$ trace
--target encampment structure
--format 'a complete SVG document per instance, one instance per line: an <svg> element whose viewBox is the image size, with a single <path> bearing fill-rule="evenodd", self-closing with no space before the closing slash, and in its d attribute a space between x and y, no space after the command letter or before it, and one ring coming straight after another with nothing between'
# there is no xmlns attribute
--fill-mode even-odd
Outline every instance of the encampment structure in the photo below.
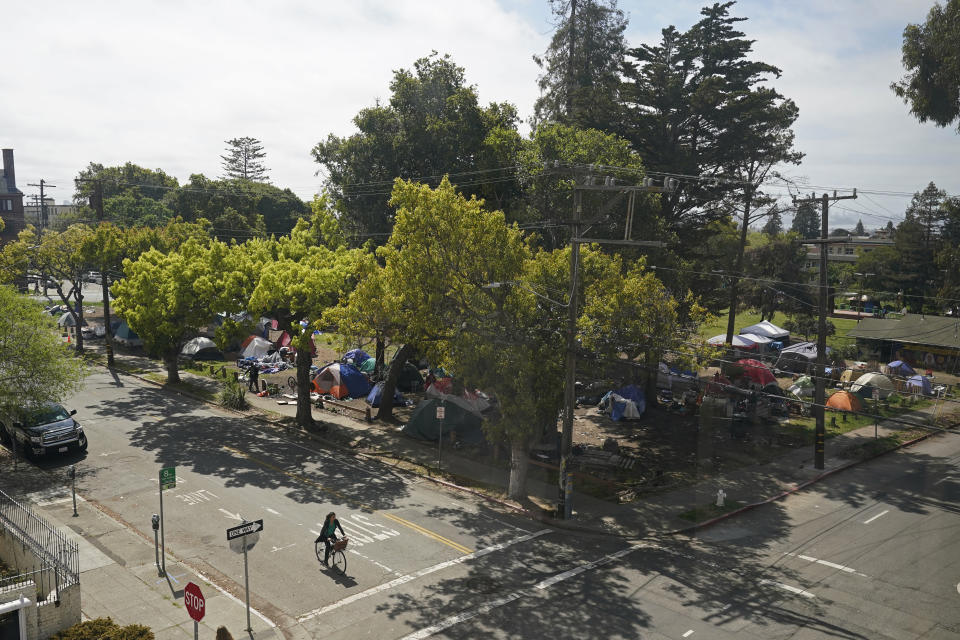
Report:
<svg viewBox="0 0 960 640"><path fill-rule="evenodd" d="M857 345L867 357L881 361L901 360L907 362L916 369L932 369L950 372L960 371L960 317L948 317L917 314L906 314L901 318L863 318L847 335L856 338Z"/></svg>

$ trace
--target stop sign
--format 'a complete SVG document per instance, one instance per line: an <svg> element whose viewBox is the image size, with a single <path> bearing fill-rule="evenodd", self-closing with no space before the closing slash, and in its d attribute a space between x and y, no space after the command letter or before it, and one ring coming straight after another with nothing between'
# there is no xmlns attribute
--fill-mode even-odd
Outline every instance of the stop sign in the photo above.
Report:
<svg viewBox="0 0 960 640"><path fill-rule="evenodd" d="M205 600L199 587L191 581L185 588L184 593L184 602L187 610L191 618L197 622L201 621L205 613Z"/></svg>

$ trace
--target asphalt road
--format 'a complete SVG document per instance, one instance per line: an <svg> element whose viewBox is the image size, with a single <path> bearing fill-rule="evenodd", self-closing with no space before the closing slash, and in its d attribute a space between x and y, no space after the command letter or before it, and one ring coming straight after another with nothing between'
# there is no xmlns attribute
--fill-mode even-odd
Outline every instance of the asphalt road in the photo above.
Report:
<svg viewBox="0 0 960 640"><path fill-rule="evenodd" d="M954 638L960 633L960 515L960 436L948 434L832 477L809 490L735 518L692 537L634 542L562 531L494 510L478 501L396 473L383 466L327 450L125 376L114 377L96 369L83 392L69 402L88 433L91 448L79 465L79 492L150 537L150 515L159 511L157 472L163 466L177 467L178 487L163 493L167 550L235 593L243 582L242 557L229 550L224 531L244 519L264 520L264 533L249 555L252 604L292 638L755 638ZM352 539L347 576L337 576L318 563L312 545L325 514L334 510Z"/></svg>

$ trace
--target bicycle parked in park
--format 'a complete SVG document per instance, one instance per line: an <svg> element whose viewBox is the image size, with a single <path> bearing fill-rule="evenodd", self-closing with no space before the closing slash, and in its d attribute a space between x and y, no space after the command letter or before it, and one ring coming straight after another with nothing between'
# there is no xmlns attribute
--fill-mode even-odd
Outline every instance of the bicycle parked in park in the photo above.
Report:
<svg viewBox="0 0 960 640"><path fill-rule="evenodd" d="M344 537L334 542L330 555L331 567L341 575L345 575L347 560L344 552L348 544L348 538ZM324 541L318 538L315 543L315 550L318 561L323 562L326 548Z"/></svg>

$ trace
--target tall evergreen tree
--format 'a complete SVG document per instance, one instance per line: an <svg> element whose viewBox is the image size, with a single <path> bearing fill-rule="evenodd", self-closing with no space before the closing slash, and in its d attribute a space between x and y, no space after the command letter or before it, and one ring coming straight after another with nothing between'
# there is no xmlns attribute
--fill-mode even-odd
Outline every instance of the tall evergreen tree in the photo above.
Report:
<svg viewBox="0 0 960 640"><path fill-rule="evenodd" d="M269 182L268 171L262 160L265 156L261 142L255 138L249 137L242 137L225 141L227 154L221 156L225 179L238 179L259 182Z"/></svg>
<svg viewBox="0 0 960 640"><path fill-rule="evenodd" d="M857 225L854 230L854 235L858 236L862 236L866 235L866 231L862 222L862 219L858 219Z"/></svg>
<svg viewBox="0 0 960 640"><path fill-rule="evenodd" d="M534 106L534 124L551 121L591 128L610 130L616 119L620 77L626 46L623 34L627 25L627 18L617 6L617 0L550 0L551 11L557 19L557 28L543 57L534 56L534 60L543 71L538 81L541 94Z"/></svg>
<svg viewBox="0 0 960 640"><path fill-rule="evenodd" d="M772 207L766 223L762 230L763 233L770 236L776 236L782 233L783 231L782 219L778 207Z"/></svg>
<svg viewBox="0 0 960 640"><path fill-rule="evenodd" d="M948 216L946 205L946 191L938 189L932 181L922 192L915 193L905 213L907 219L916 221L923 229L923 243L925 248L930 250L937 239L941 226Z"/></svg>
<svg viewBox="0 0 960 640"><path fill-rule="evenodd" d="M820 237L821 231L821 225L820 216L816 208L810 203L805 202L799 205L792 221L791 230L797 233L804 239L811 239Z"/></svg>

